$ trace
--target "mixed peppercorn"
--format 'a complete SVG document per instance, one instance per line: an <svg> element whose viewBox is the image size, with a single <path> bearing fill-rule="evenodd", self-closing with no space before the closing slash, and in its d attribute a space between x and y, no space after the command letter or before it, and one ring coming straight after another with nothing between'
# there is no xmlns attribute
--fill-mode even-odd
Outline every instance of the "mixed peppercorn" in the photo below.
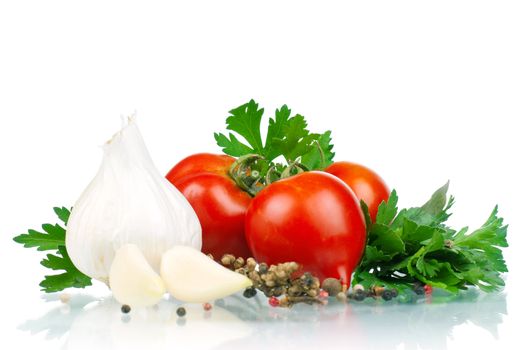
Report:
<svg viewBox="0 0 527 350"><path fill-rule="evenodd" d="M245 259L228 254L224 254L220 261L222 265L238 273L245 275L253 282L253 286L244 290L243 296L247 298L255 297L259 289L268 299L269 305L273 307L290 307L297 303L318 304L325 304L328 297L335 297L337 301L344 302L348 300L361 301L369 297L388 301L398 296L398 290L378 286L372 287L367 290L360 284L355 285L348 293L340 280L333 278L327 278L321 284L318 278L307 272L299 273L301 266L295 262L288 262L270 266L265 263L257 263L255 259L251 257ZM416 295L430 295L432 291L432 286L417 283L412 286ZM187 314L185 308L179 307L175 313L181 318ZM125 314L130 312L130 306L124 304L120 310ZM213 306L209 303L203 303L203 311L210 311Z"/></svg>
<svg viewBox="0 0 527 350"><path fill-rule="evenodd" d="M337 301L345 302L349 299L357 301L361 301L368 297L379 298L388 301L398 296L398 290L377 286L367 290L360 284L355 285L348 294L339 279L333 278L327 278L321 284L318 278L306 271L299 275L300 265L295 262L288 262L269 266L265 263L258 264L254 258L250 257L245 260L241 257L237 258L230 254L226 254L219 260L224 266L249 278L253 282L253 286L245 290L243 294L246 298L253 298L259 289L268 299L269 305L274 306L289 307L297 303L322 304L329 297L335 297ZM413 289L416 294L420 295L425 294L429 295L432 291L432 287L428 285L416 284Z"/></svg>

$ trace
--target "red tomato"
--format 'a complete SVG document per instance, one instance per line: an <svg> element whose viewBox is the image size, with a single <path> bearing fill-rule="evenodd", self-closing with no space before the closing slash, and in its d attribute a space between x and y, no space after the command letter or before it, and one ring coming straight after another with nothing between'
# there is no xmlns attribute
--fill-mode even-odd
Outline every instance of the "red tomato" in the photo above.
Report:
<svg viewBox="0 0 527 350"><path fill-rule="evenodd" d="M199 153L190 156L182 160L172 168L166 176L167 179L172 183L179 180L188 175L194 175L205 172L208 173L213 173L225 176L228 176L228 172L230 167L235 160L234 158L227 155L221 155L205 153Z"/></svg>
<svg viewBox="0 0 527 350"><path fill-rule="evenodd" d="M359 262L365 246L366 237L365 224L358 201L350 188L337 178L324 172L310 171L275 182L258 193L251 203L247 212L245 229L249 246L258 261L273 264L294 261L302 265L304 271L310 271L322 281L329 277L340 279L348 287L352 272Z"/></svg>
<svg viewBox="0 0 527 350"><path fill-rule="evenodd" d="M359 200L363 200L368 205L370 216L374 223L377 213L379 204L383 201L387 201L391 192L388 187L381 177L372 170L364 166L355 163L340 161L342 162L336 162L327 167L325 171L343 180L353 191Z"/></svg>
<svg viewBox="0 0 527 350"><path fill-rule="evenodd" d="M188 200L196 212L202 227L202 251L207 254L211 254L218 260L227 253L246 258L251 255L245 239L244 223L246 211L252 198L249 194L240 189L228 175L228 171L235 159L228 156L202 153L192 155L182 160L167 174L167 178Z"/></svg>

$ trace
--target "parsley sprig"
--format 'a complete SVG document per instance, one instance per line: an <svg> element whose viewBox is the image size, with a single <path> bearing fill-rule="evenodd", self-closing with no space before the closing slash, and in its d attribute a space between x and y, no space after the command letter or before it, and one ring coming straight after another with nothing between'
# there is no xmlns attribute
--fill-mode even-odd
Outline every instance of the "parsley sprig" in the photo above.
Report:
<svg viewBox="0 0 527 350"><path fill-rule="evenodd" d="M66 230L59 224L42 224L43 233L29 228L28 233L20 235L14 238L14 241L21 244L27 248L37 248L38 251L55 251L55 254L47 254L45 258L41 261L41 265L52 270L65 271L61 273L53 275L46 275L44 279L40 284L43 291L48 293L60 291L70 287L83 288L91 285L91 278L85 275L76 268L72 262L67 252L65 245L65 238ZM71 211L64 207L56 207L53 209L61 222L66 225Z"/></svg>
<svg viewBox="0 0 527 350"><path fill-rule="evenodd" d="M321 134L310 132L307 128L307 123L304 117L299 114L293 115L287 105L283 105L280 109L276 109L274 118L269 118L266 138L264 143L261 134L261 123L264 111L253 99L248 102L232 110L226 121L228 130L233 131L227 135L220 133L213 134L217 143L226 154L237 157L253 154L261 156L265 160L262 172L273 166L280 171L286 167L277 160L282 155L288 165L296 161L309 170L323 169L331 164L334 156L331 141L331 132L327 131ZM245 141L240 141L240 137Z"/></svg>
<svg viewBox="0 0 527 350"><path fill-rule="evenodd" d="M495 207L488 219L481 227L469 233L468 226L456 231L445 224L450 215L449 210L455 202L453 196L447 197L448 183L433 194L430 200L421 207L398 210L397 206L398 198L395 189L387 201L380 204L375 223L369 220L367 207L362 203L363 212L367 218L368 234L367 244L361 264L354 273L353 284L361 284L366 287L383 286L397 289L401 292L412 287L415 282L426 284L455 293L470 286L475 286L486 292L496 291L505 285L501 274L507 271L501 248L508 246L506 238L507 228Z"/></svg>

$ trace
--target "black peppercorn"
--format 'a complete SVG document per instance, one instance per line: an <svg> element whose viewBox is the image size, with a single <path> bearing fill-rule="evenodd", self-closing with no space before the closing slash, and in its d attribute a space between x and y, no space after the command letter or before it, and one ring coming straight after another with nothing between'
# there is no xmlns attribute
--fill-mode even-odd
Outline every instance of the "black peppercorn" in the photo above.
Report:
<svg viewBox="0 0 527 350"><path fill-rule="evenodd" d="M384 300L387 301L391 300L392 298L392 291L390 290L384 290L381 295Z"/></svg>
<svg viewBox="0 0 527 350"><path fill-rule="evenodd" d="M414 288L414 292L418 295L423 295L425 292L425 288L422 286L418 286Z"/></svg>
<svg viewBox="0 0 527 350"><path fill-rule="evenodd" d="M353 299L357 301L362 301L366 298L367 294L364 290L358 290L351 295L353 295Z"/></svg>
<svg viewBox="0 0 527 350"><path fill-rule="evenodd" d="M131 311L131 307L130 306L125 304L126 305L122 305L121 310L122 313L127 314Z"/></svg>
<svg viewBox="0 0 527 350"><path fill-rule="evenodd" d="M243 295L245 298L250 298L254 297L257 293L256 289L253 287L251 287L244 290Z"/></svg>
<svg viewBox="0 0 527 350"><path fill-rule="evenodd" d="M177 308L176 312L179 317L184 317L186 314L186 309L184 307L181 307Z"/></svg>

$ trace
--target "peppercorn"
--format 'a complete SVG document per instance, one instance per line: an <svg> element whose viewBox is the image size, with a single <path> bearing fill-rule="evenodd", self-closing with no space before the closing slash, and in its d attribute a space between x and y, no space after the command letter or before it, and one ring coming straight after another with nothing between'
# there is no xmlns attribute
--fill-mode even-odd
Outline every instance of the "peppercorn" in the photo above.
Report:
<svg viewBox="0 0 527 350"><path fill-rule="evenodd" d="M60 301L65 304L69 302L71 298L70 294L66 293L61 293L59 297Z"/></svg>
<svg viewBox="0 0 527 350"><path fill-rule="evenodd" d="M322 285L322 289L326 291L329 295L330 296L335 296L340 292L342 291L342 285L340 281L338 279L334 278L327 278L323 281Z"/></svg>
<svg viewBox="0 0 527 350"><path fill-rule="evenodd" d="M367 294L368 293L363 290L358 290L352 294L354 300L358 301L362 301L366 298Z"/></svg>
<svg viewBox="0 0 527 350"><path fill-rule="evenodd" d="M387 289L385 289L382 293L381 295L384 300L387 301L391 300L392 298L392 291Z"/></svg>
<svg viewBox="0 0 527 350"><path fill-rule="evenodd" d="M203 305L203 309L206 311L210 311L212 309L212 305L211 304L207 302L208 303L204 303Z"/></svg>
<svg viewBox="0 0 527 350"><path fill-rule="evenodd" d="M379 297L377 296L382 296L385 290L385 288L381 286L373 286L371 290L371 291L373 295Z"/></svg>
<svg viewBox="0 0 527 350"><path fill-rule="evenodd" d="M268 265L262 262L257 265L255 259L250 257L245 260L242 258L236 258L228 253L222 257L222 263L228 268L249 278L252 282L255 291L244 291L244 296L251 297L252 293L256 294L256 289L262 291L267 298L284 296L291 297L281 303L290 306L299 302L312 303L319 302L318 297L320 290L320 283L319 279L306 272L299 277L293 279L292 275L300 269L300 265L295 262L287 262L274 265Z"/></svg>
<svg viewBox="0 0 527 350"><path fill-rule="evenodd" d="M273 307L276 307L280 305L280 303L279 299L273 296L268 299L268 301L269 305Z"/></svg>
<svg viewBox="0 0 527 350"><path fill-rule="evenodd" d="M418 295L423 295L425 293L425 289L424 286L420 285L414 288L414 292Z"/></svg>
<svg viewBox="0 0 527 350"><path fill-rule="evenodd" d="M286 307L290 306L289 300L287 296L279 300L279 306L282 307Z"/></svg>
<svg viewBox="0 0 527 350"><path fill-rule="evenodd" d="M225 266L229 266L233 264L235 260L235 257L233 255L229 254L225 254L221 259L221 263Z"/></svg>
<svg viewBox="0 0 527 350"><path fill-rule="evenodd" d="M340 302L345 302L347 301L347 297L345 292L340 292L336 295L336 299Z"/></svg>
<svg viewBox="0 0 527 350"><path fill-rule="evenodd" d="M245 289L245 291L243 292L243 296L247 298L250 298L254 297L257 293L256 289L253 287L252 287Z"/></svg>
<svg viewBox="0 0 527 350"><path fill-rule="evenodd" d="M122 313L127 314L131 311L131 307L130 306L125 304L126 305L122 305L121 310Z"/></svg>
<svg viewBox="0 0 527 350"><path fill-rule="evenodd" d="M427 295L431 295L433 290L433 287L432 286L427 284L423 287L424 289L425 294Z"/></svg>
<svg viewBox="0 0 527 350"><path fill-rule="evenodd" d="M258 266L258 271L262 274L263 274L267 273L268 269L268 265L264 263L260 263Z"/></svg>
<svg viewBox="0 0 527 350"><path fill-rule="evenodd" d="M244 267L245 261L242 257L237 257L239 258L236 258L233 264L234 268L237 269L241 268L243 265Z"/></svg>
<svg viewBox="0 0 527 350"><path fill-rule="evenodd" d="M365 291L364 290L364 286L360 284L357 284L353 286L352 291L355 292L359 290Z"/></svg>
<svg viewBox="0 0 527 350"><path fill-rule="evenodd" d="M257 264L255 259L251 257L249 257L246 261L247 270L250 271L254 271Z"/></svg>
<svg viewBox="0 0 527 350"><path fill-rule="evenodd" d="M186 309L183 307L178 307L176 311L176 314L180 317L184 317L186 314Z"/></svg>

